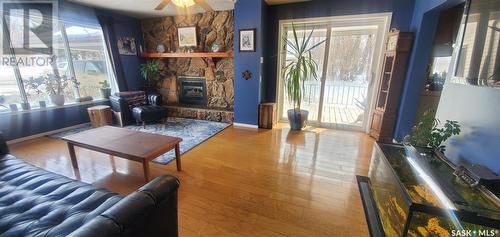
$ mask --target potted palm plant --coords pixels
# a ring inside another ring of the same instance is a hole
[[[311,53],[312,50],[325,42],[324,40],[315,44],[310,41],[314,32],[313,28],[306,37],[306,32],[304,29],[302,37],[297,36],[297,31],[295,25],[292,24],[292,30],[293,34],[291,38],[290,38],[285,34],[282,39],[284,44],[284,50],[288,56],[282,68],[282,74],[285,84],[285,89],[288,99],[292,103],[293,108],[287,111],[288,119],[292,130],[301,130],[304,126],[308,118],[308,111],[300,109],[305,88],[305,82],[309,79],[317,80],[317,74],[318,66]]]

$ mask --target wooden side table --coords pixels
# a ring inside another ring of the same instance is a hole
[[[110,106],[105,105],[101,105],[99,106],[95,106],[87,108],[88,113],[90,118],[91,124],[94,128],[112,124],[112,112]]]
[[[272,129],[277,120],[276,117],[277,117],[276,110],[276,104],[274,103],[261,103],[259,106],[259,128],[261,128]]]

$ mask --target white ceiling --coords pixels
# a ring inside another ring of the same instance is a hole
[[[122,13],[122,14],[139,18],[151,18],[165,16],[179,15],[199,13],[205,12],[202,7],[195,5],[187,9],[187,12],[185,9],[176,7],[173,3],[169,3],[163,10],[159,11],[154,9],[162,0],[68,0],[71,2],[93,7],[111,10]],[[205,0],[213,9],[217,11],[230,10],[234,9],[234,5],[233,0]]]
[[[162,0],[70,0],[68,1],[84,5],[104,9],[116,11],[126,15],[143,19],[146,18],[151,18],[165,16],[180,15],[198,13],[204,12],[204,9],[196,5],[191,7],[186,10],[185,9],[176,7],[173,3],[168,4],[162,11],[153,10]],[[205,0],[214,10],[219,11],[234,9],[234,3],[238,0]],[[312,0],[265,0],[267,4],[274,5],[291,3],[309,1]]]

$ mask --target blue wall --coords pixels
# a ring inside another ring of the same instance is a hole
[[[113,20],[113,27],[116,40],[120,37],[131,37],[135,38],[137,51],[139,54],[139,46],[144,45],[143,42],[142,30],[141,29],[140,20],[130,17],[107,11],[97,10],[97,15],[109,17]],[[122,64],[125,79],[127,86],[127,90],[139,90],[143,88],[145,84],[145,81],[140,74],[140,70],[139,69],[140,65],[144,61],[137,55],[120,55],[120,60]]]
[[[32,111],[28,113],[0,114],[0,129],[4,134],[7,140],[10,140],[33,135],[63,128],[89,122],[89,120],[86,108],[96,104],[88,104],[55,109],[50,109],[43,111]],[[137,45],[142,44],[142,35],[140,27],[140,21],[134,18],[125,16],[102,10],[99,10],[64,1],[59,1],[59,17],[62,21],[70,23],[77,23],[83,25],[100,27],[97,16],[102,15],[112,18],[114,23],[115,37],[135,37]],[[125,76],[126,84],[129,90],[135,90],[140,89],[143,85],[143,81],[140,76],[139,71],[139,66],[141,59],[137,56],[132,56],[120,55],[120,59],[122,63]],[[98,104],[108,104],[108,102],[99,102]]]
[[[235,29],[234,32],[234,71],[235,75],[234,84],[234,106],[235,122],[240,123],[258,125],[258,105],[260,101],[260,92],[261,86],[260,81],[261,69],[260,58],[262,54],[263,42],[262,18],[263,16],[262,11],[265,7],[262,0],[240,0],[235,3],[234,18]],[[239,52],[239,29],[250,29],[256,27],[256,52]],[[248,80],[242,79],[242,72],[247,70],[252,73],[252,78]]]
[[[439,18],[439,13],[444,10],[465,2],[462,0],[426,0],[424,1],[416,1],[411,24],[410,31],[414,32],[415,36],[412,52],[411,54],[403,91],[401,98],[398,117],[394,135],[396,139],[400,140],[406,135],[410,133],[415,121],[416,114],[420,99],[420,95],[426,80],[426,76],[427,64],[431,54],[434,37]]]
[[[330,0],[314,0],[314,1],[282,5],[270,6],[266,23],[268,27],[265,41],[268,48],[265,52],[265,62],[266,66],[263,80],[264,84],[263,100],[267,102],[277,102],[276,93],[276,85],[277,61],[279,33],[279,20],[305,18],[333,16],[390,12],[394,13],[393,14],[391,27],[395,27],[405,31],[409,30],[412,17],[415,0],[338,0],[334,1]]]
[[[58,108],[43,110],[36,110],[28,112],[20,112],[16,113],[0,114],[0,129],[7,141],[42,133],[90,122],[86,108],[97,105],[108,104],[110,103],[104,100],[103,102],[72,106],[70,107]]]

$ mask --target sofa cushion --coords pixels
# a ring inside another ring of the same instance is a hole
[[[104,212],[123,198],[119,195],[102,189],[97,189],[89,184],[77,181],[40,169],[10,155],[0,155],[0,236],[66,236]]]

